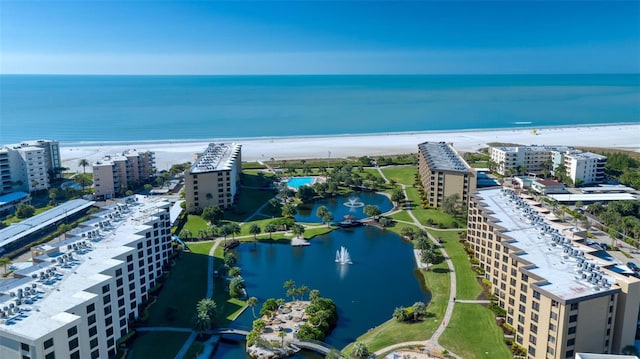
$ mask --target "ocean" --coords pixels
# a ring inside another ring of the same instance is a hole
[[[450,75],[292,76],[96,76],[0,75],[0,144],[40,138],[55,139],[67,144],[101,142],[174,141],[378,133],[562,126],[640,122],[640,74],[602,74],[598,75]]]

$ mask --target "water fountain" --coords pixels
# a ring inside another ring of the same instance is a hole
[[[346,201],[348,202],[344,202],[344,205],[350,208],[357,208],[365,206],[363,205],[365,204],[361,201],[360,201],[358,197],[351,197]]]
[[[344,246],[341,246],[340,250],[336,250],[336,257],[335,262],[339,263],[340,264],[352,264],[352,263],[349,252],[348,251]]]

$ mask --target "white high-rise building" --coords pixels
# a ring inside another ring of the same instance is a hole
[[[574,150],[572,151],[554,152],[554,170],[561,164],[563,164],[566,170],[565,175],[569,177],[574,183],[588,184],[595,183],[599,183],[604,180],[605,170],[605,165],[607,160],[606,156],[600,155],[593,153]]]
[[[118,339],[128,333],[128,322],[138,317],[139,305],[147,299],[147,291],[155,286],[157,278],[163,274],[163,266],[167,264],[171,246],[169,202],[156,197],[131,196],[118,203],[105,207],[91,219],[69,232],[65,241],[35,247],[38,254],[34,259],[33,266],[16,271],[13,280],[0,284],[0,358],[109,358],[116,355]]]

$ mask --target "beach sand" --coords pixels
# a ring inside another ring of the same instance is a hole
[[[427,141],[443,141],[451,143],[457,151],[464,152],[476,151],[492,142],[513,143],[524,145],[561,145],[617,148],[640,152],[640,124],[627,125],[578,126],[570,127],[556,127],[536,129],[511,129],[400,133],[360,135],[233,139],[218,139],[210,141],[184,142],[171,142],[113,143],[78,145],[66,145],[61,142],[61,156],[64,167],[68,167],[72,171],[83,171],[77,166],[79,159],[86,159],[91,162],[101,159],[106,155],[114,155],[130,149],[155,151],[156,156],[156,166],[158,170],[167,170],[172,164],[193,161],[195,153],[200,152],[205,149],[209,142],[235,142],[242,145],[242,161],[256,161],[325,158],[338,158],[413,153],[417,152],[417,144]]]

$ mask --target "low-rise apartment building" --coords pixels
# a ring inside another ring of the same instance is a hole
[[[203,153],[199,154],[197,158],[190,168],[185,173],[185,198],[188,208],[205,208],[211,206],[219,206],[222,208],[228,208],[232,206],[238,189],[238,185],[242,169],[241,158],[241,145],[233,143],[231,144],[219,144],[211,143]]]
[[[50,181],[61,177],[61,161],[58,141],[46,140],[35,140],[33,141],[25,141],[18,144],[11,144],[5,145],[0,148],[0,194],[9,193],[13,191],[21,191],[30,192],[49,189]]]
[[[507,323],[515,329],[515,342],[526,349],[528,358],[573,358],[576,352],[607,353],[617,353],[625,346],[634,344],[640,308],[640,280],[625,266],[614,261],[599,249],[588,246],[584,239],[550,222],[546,218],[548,212],[538,203],[527,197],[522,197],[508,189],[489,189],[474,193],[469,204],[467,240],[492,286],[492,291],[501,307],[505,309]]]
[[[133,185],[143,183],[149,180],[155,171],[155,153],[150,151],[142,152],[134,151],[126,151],[119,155],[105,157],[101,160],[97,161],[92,164],[92,169],[94,184],[94,193],[99,198],[111,198],[122,194]]]
[[[518,170],[523,168],[525,172],[540,172],[546,170],[553,174],[560,165],[563,165],[566,177],[571,179],[574,183],[588,184],[595,183],[601,183],[604,179],[604,166],[608,157],[588,152],[584,152],[565,146],[499,146],[497,147],[490,147],[489,152],[491,160],[496,164],[496,171],[503,175],[509,175],[522,172]]]
[[[422,184],[427,195],[429,205],[433,207],[441,207],[445,198],[458,193],[461,202],[465,210],[469,199],[470,194],[476,189],[476,179],[475,172],[453,148],[451,145],[444,142],[426,142],[418,145],[418,169]]]
[[[572,150],[574,151],[554,152],[553,158],[554,166],[554,170],[557,170],[560,164],[564,165],[565,171],[564,175],[571,179],[574,184],[585,184],[600,183],[604,181],[605,177],[605,165],[607,160],[607,156],[599,155],[594,153]]]
[[[171,250],[169,202],[155,197],[134,196],[108,206],[72,231],[68,232],[64,241],[35,247],[33,266],[14,272],[15,279],[0,284],[0,358],[112,358],[116,355],[118,339],[128,333],[130,321],[138,317],[140,304],[146,300],[148,290],[154,286],[157,278],[161,276]]]

